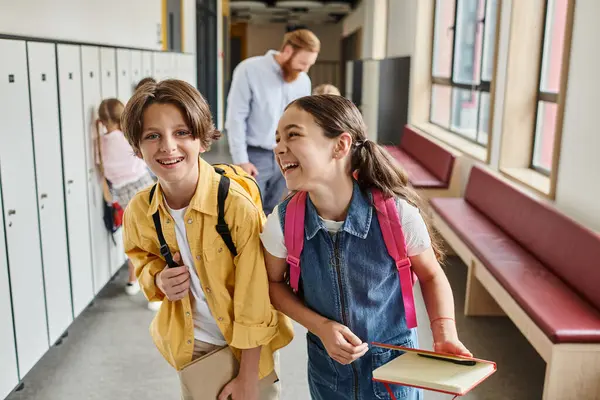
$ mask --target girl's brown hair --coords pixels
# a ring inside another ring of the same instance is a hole
[[[159,82],[147,82],[137,90],[127,104],[121,120],[125,136],[134,150],[139,151],[139,146],[142,138],[143,128],[143,115],[148,106],[155,103],[164,104],[173,104],[181,111],[194,139],[199,139],[203,148],[208,151],[213,141],[220,139],[221,133],[214,126],[209,106],[203,96],[192,86],[186,82],[179,80],[172,79]]]
[[[443,260],[443,250],[435,232],[432,228],[428,217],[423,211],[422,200],[415,190],[410,186],[407,174],[394,158],[383,148],[367,138],[366,133],[367,129],[359,110],[351,101],[341,96],[333,95],[314,95],[300,98],[289,104],[286,109],[293,106],[311,114],[317,124],[321,127],[328,138],[335,138],[346,132],[350,134],[353,141],[350,159],[350,173],[356,171],[356,179],[360,188],[365,192],[374,188],[379,189],[386,198],[393,197],[399,197],[404,199],[410,204],[420,209],[430,235],[433,249],[439,261]]]
[[[99,120],[106,125],[111,124],[117,124],[121,131],[121,118],[124,110],[124,106],[122,102],[115,98],[110,98],[102,101],[99,107],[98,114]]]

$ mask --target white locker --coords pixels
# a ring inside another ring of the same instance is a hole
[[[4,220],[15,326],[19,372],[21,378],[31,369],[49,347],[48,334],[38,219],[34,160],[30,114],[26,46],[25,41],[0,40],[0,52],[4,60],[0,63],[0,140],[0,172],[2,179],[2,193],[5,216]]]
[[[100,48],[101,70],[101,93],[102,99],[113,98],[117,98],[117,84],[116,61],[116,54],[114,48]]]
[[[196,56],[193,54],[185,54],[180,56],[183,58],[179,61],[183,66],[183,70],[181,73],[182,79],[189,83],[196,88]]]
[[[4,229],[0,229],[0,322],[0,354],[0,358],[2,365],[2,372],[0,375],[0,399],[4,399],[13,389],[18,383],[19,379],[17,365],[17,358],[15,348],[13,319],[7,260],[5,244]],[[4,227],[4,221],[3,214],[0,212],[0,228]],[[2,201],[0,197],[0,210],[2,210]],[[0,188],[2,184],[0,181]]]
[[[174,76],[176,79],[185,80],[183,76],[184,76],[185,65],[184,54],[174,54],[174,62],[175,60],[174,67],[174,72],[175,70]]]
[[[111,247],[111,275],[116,274],[123,265],[126,259],[123,242],[123,231],[124,230],[120,229],[114,234],[114,238],[116,245],[112,243],[112,239],[110,239]]]
[[[72,322],[73,317],[70,288],[69,266],[64,205],[65,201],[64,192],[62,157],[61,151],[55,45],[50,43],[42,43],[28,42],[29,76],[33,130],[41,241],[49,335],[50,343],[56,342]]]
[[[97,110],[101,100],[100,65],[100,52],[97,47],[89,46],[82,46],[81,53],[83,100],[83,112],[85,132],[86,162],[88,170],[88,191],[93,264],[94,288],[95,295],[103,288],[110,278],[109,237],[103,221],[103,212],[102,177],[97,169],[95,148],[96,132],[95,122],[97,118]]]
[[[126,104],[132,94],[133,89],[132,82],[132,55],[129,49],[117,49],[117,94],[122,103]]]
[[[161,80],[165,78],[163,78],[164,72],[164,68],[162,54],[161,52],[156,52],[152,53],[152,64],[153,70],[152,75],[155,79],[160,81]]]
[[[164,53],[163,58],[164,56],[164,62],[166,66],[165,69],[165,79],[170,79],[177,78],[177,73],[176,54],[174,53]]]
[[[141,79],[145,78],[146,77],[153,77],[157,80],[157,76],[154,73],[153,58],[153,54],[155,53],[148,51],[143,51],[142,54],[142,74]]]
[[[144,78],[143,74],[142,63],[142,52],[137,50],[131,50],[131,87],[133,92],[140,80]]]
[[[60,102],[60,113],[62,137],[62,145],[65,188],[71,282],[71,290],[74,318],[84,310],[94,297],[92,258],[88,198],[88,168],[86,162],[86,148],[82,98],[82,78],[80,46],[59,44],[57,48],[58,58],[58,75]]]

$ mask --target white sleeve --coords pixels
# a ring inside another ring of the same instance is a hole
[[[407,247],[407,252],[409,257],[415,256],[420,254],[431,247],[431,239],[425,223],[418,208],[411,205],[404,199],[398,199],[397,204],[398,213],[399,213]]]
[[[285,244],[284,236],[281,227],[278,208],[280,206],[276,206],[268,217],[260,237],[264,247],[269,253],[275,257],[285,259],[288,253]]]

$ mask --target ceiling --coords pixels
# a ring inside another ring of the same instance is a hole
[[[253,24],[278,23],[285,23],[289,25],[322,24],[331,23],[337,23],[353,9],[357,4],[359,0],[248,0],[230,0],[230,5],[232,22],[245,22]]]

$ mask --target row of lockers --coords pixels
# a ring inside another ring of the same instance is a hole
[[[175,77],[195,84],[195,56],[191,55],[40,42],[0,39],[0,200],[0,370],[0,399],[5,398],[44,354],[62,335],[75,318],[82,312],[125,261],[120,233],[115,236],[116,247],[104,226],[101,179],[95,164],[93,141],[97,108],[103,98],[117,97],[126,103],[140,79],[149,75],[159,79]]]

